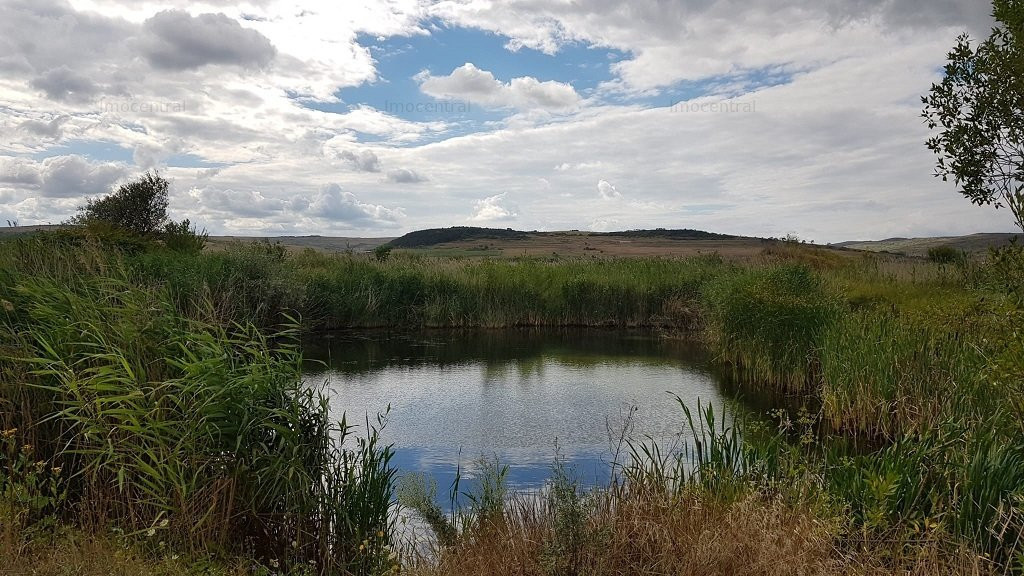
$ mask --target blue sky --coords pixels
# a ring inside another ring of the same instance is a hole
[[[824,3],[813,0],[639,0],[629,3],[595,0],[541,4],[528,0],[351,0],[341,4],[271,0],[242,8],[212,2],[100,0],[2,0],[5,17],[0,23],[0,126],[9,138],[0,143],[0,219],[28,224],[62,221],[84,201],[145,170],[158,169],[172,180],[171,210],[217,233],[246,235],[311,234],[390,236],[419,228],[468,224],[545,230],[680,227],[763,236],[794,234],[819,241],[1013,230],[1007,214],[966,204],[951,186],[932,178],[934,159],[922,144],[929,132],[920,121],[919,98],[938,77],[946,52],[960,33],[984,34],[991,24],[987,7],[974,0],[945,0],[928,4],[887,2]]]

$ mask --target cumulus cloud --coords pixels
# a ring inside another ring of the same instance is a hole
[[[475,201],[474,211],[468,221],[482,223],[515,220],[518,216],[516,209],[505,205],[506,192]]]
[[[109,193],[117,181],[127,175],[127,167],[114,163],[94,163],[78,155],[53,156],[38,162],[30,159],[11,157],[0,157],[0,182],[15,188],[31,190],[46,198],[84,198]]]
[[[864,41],[865,31],[879,31],[885,34],[913,34],[942,28],[968,26],[977,33],[987,32],[989,8],[976,0],[752,0],[638,0],[624,3],[613,0],[594,0],[541,4],[531,0],[439,2],[431,7],[432,15],[454,25],[482,28],[509,38],[508,48],[530,47],[556,56],[565,45],[580,42],[622,50],[631,56],[612,65],[619,78],[609,85],[622,90],[643,92],[684,80],[692,80],[746,72],[782,65],[793,72],[855,54]]]
[[[12,157],[0,156],[0,184],[21,188],[37,188],[42,182],[42,177],[40,173],[39,166],[35,163],[27,159]]]
[[[83,102],[88,101],[95,97],[100,91],[99,87],[87,77],[73,71],[66,64],[57,68],[49,69],[29,82],[32,87],[42,91],[52,100],[66,102]]]
[[[24,121],[17,127],[21,130],[41,138],[58,139],[63,135],[63,126],[71,117],[63,114],[53,119],[46,121],[33,119]]]
[[[603,179],[598,182],[597,187],[598,192],[602,199],[609,200],[623,197],[621,194],[612,184]]]
[[[989,5],[975,0],[665,0],[545,2],[530,0],[431,2],[412,0],[322,3],[257,0],[242,8],[217,0],[197,5],[177,0],[157,4],[115,0],[3,0],[0,41],[0,156],[20,155],[20,160],[0,159],[0,215],[29,223],[62,220],[87,196],[106,192],[120,165],[94,161],[135,155],[126,173],[169,162],[172,209],[215,232],[338,234],[347,229],[379,233],[449,225],[457,213],[537,229],[686,226],[738,234],[777,235],[790,231],[819,241],[1013,229],[1005,213],[967,206],[952,186],[932,178],[934,159],[922,144],[928,132],[920,122],[919,97],[938,78],[946,53],[960,30],[987,34]],[[365,44],[429,33],[443,44],[456,26],[492,32],[512,50],[533,46],[556,56],[558,66],[506,73],[469,64],[409,78],[388,74],[387,54]],[[465,98],[488,110],[487,117],[427,122],[347,102],[348,88],[367,84],[374,90],[399,90],[403,97]],[[681,94],[757,101],[754,113],[681,114],[665,107]],[[416,170],[429,166],[430,187],[404,183],[423,179]],[[83,156],[44,164],[38,157],[67,157],[73,151]],[[602,59],[578,68],[580,53]],[[481,200],[481,190],[506,192]],[[323,185],[343,181],[348,192]],[[594,192],[600,178],[611,188]]]
[[[435,76],[425,73],[418,75],[421,91],[435,98],[464,100],[491,108],[514,108],[520,110],[540,109],[550,111],[568,111],[578,106],[581,99],[573,87],[565,83],[553,81],[540,81],[533,77],[517,77],[506,83],[496,79],[492,73],[478,68],[470,63],[466,63],[446,76]]]
[[[244,67],[265,67],[275,56],[276,50],[267,37],[255,30],[243,27],[238,21],[223,14],[201,14],[195,17],[182,10],[165,10],[146,20],[143,26],[146,36],[142,41],[141,52],[154,67],[175,70],[195,69],[209,64],[232,65]]]
[[[263,218],[283,214],[286,209],[290,207],[289,203],[282,199],[265,197],[263,193],[257,190],[240,190],[208,188],[204,189],[194,189],[192,193],[206,210],[215,212],[227,217]]]
[[[426,178],[414,170],[405,168],[391,169],[387,172],[386,177],[388,181],[396,183],[417,183],[426,181]]]
[[[355,169],[362,172],[380,172],[381,166],[378,156],[371,150],[362,150],[357,153],[350,150],[345,150],[339,153],[339,157],[347,162]]]
[[[324,218],[332,222],[353,227],[394,226],[403,215],[402,210],[389,208],[360,201],[353,193],[343,190],[338,184],[329,184],[322,188],[310,204],[310,209],[315,216]]]

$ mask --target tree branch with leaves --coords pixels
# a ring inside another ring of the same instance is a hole
[[[1024,231],[1024,0],[993,0],[994,15],[997,22],[989,37],[975,47],[967,34],[961,35],[949,55],[942,82],[933,85],[928,95],[921,99],[925,107],[922,115],[930,129],[940,131],[927,140],[927,146],[938,156],[936,175],[946,181],[952,179],[962,194],[976,204],[1009,208],[1018,226]]]

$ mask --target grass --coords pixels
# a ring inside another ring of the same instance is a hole
[[[143,547],[166,546],[192,555],[231,558],[246,554],[259,563],[297,567],[314,564],[329,570],[370,574],[386,563],[394,516],[390,498],[394,476],[390,448],[378,444],[376,429],[368,424],[358,440],[351,425],[330,421],[325,396],[301,384],[301,359],[294,327],[278,328],[267,337],[249,325],[218,325],[205,320],[210,311],[191,317],[180,314],[165,289],[133,284],[130,271],[117,257],[105,258],[86,249],[44,254],[39,261],[24,260],[6,270],[0,289],[4,330],[0,346],[0,430],[0,492],[8,494],[9,515],[20,532],[57,519],[102,531],[110,528],[141,538]]]
[[[367,419],[358,436],[347,423],[330,423],[321,394],[300,385],[296,332],[343,327],[440,328],[534,326],[651,327],[702,341],[750,393],[796,397],[809,409],[797,415],[780,413],[778,430],[723,419],[700,405],[687,413],[695,451],[667,455],[654,445],[634,444],[631,462],[606,489],[585,493],[559,468],[544,498],[505,497],[500,463],[463,517],[449,518],[430,505],[437,491],[429,483],[405,489],[406,500],[435,520],[445,545],[431,558],[406,555],[405,568],[421,574],[804,573],[981,573],[1020,570],[1024,527],[1024,347],[1021,248],[1003,248],[985,262],[963,259],[950,263],[851,255],[799,245],[770,246],[759,258],[737,262],[710,255],[685,259],[433,258],[397,252],[379,260],[371,255],[291,253],[267,243],[235,246],[213,252],[175,251],[126,240],[117,249],[78,237],[41,235],[0,242],[0,432],[0,499],[4,504],[5,562],[23,567],[65,526],[83,546],[122,546],[164,570],[164,550],[231,568],[237,560],[275,570],[376,574],[393,570],[396,532],[390,447],[379,445],[376,423]]]

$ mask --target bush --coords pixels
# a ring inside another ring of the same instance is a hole
[[[953,246],[940,246],[929,248],[927,254],[930,261],[941,264],[948,264],[958,262],[965,259],[966,255],[965,253],[952,247]]]
[[[148,172],[139,179],[122,185],[113,193],[102,198],[87,200],[87,205],[79,209],[79,214],[72,219],[72,223],[83,224],[102,222],[110,226],[122,229],[141,236],[149,236],[159,232],[167,220],[168,193],[170,182],[157,174]]]
[[[162,238],[164,244],[167,248],[177,252],[192,253],[198,253],[202,251],[208,239],[208,235],[206,231],[198,232],[191,224],[190,220],[186,219],[179,222],[168,222],[163,229]]]

